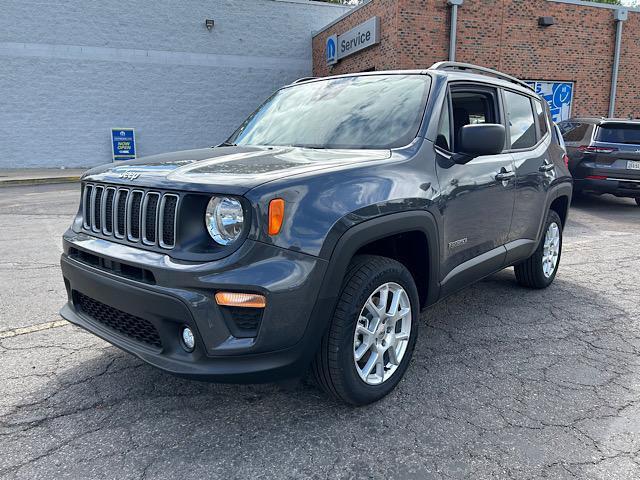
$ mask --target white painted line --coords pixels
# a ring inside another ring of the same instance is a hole
[[[55,321],[43,323],[27,327],[24,327],[0,332],[0,339],[8,338],[16,336],[21,335],[32,333],[40,331],[64,326],[70,324],[65,320],[58,320],[60,321]]]

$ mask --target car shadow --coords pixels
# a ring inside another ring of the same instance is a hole
[[[593,214],[606,216],[606,218],[613,218],[625,216],[630,213],[640,211],[640,206],[639,208],[634,199],[618,197],[608,194],[599,195],[591,194],[578,194],[573,196],[571,204],[571,208],[587,211]]]
[[[72,326],[65,333],[90,346],[78,357],[70,356],[56,374],[42,384],[33,401],[4,416],[4,427],[38,428],[52,436],[52,455],[69,455],[77,460],[64,466],[68,474],[82,473],[89,463],[93,474],[111,476],[130,460],[130,469],[144,468],[149,477],[170,477],[172,467],[179,466],[180,478],[207,478],[233,472],[233,477],[295,477],[328,476],[337,465],[341,476],[429,478],[441,471],[460,479],[478,472],[517,473],[520,464],[530,475],[563,461],[578,461],[601,452],[580,422],[604,415],[628,397],[620,375],[628,366],[616,321],[627,314],[600,292],[561,274],[547,290],[527,290],[517,286],[512,271],[506,270],[470,287],[422,313],[417,349],[405,378],[391,395],[375,404],[360,409],[334,402],[307,379],[294,385],[225,385],[185,380],[164,373]],[[394,461],[377,462],[381,454]]]

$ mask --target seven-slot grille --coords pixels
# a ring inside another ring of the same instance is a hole
[[[177,209],[179,198],[176,194],[95,184],[85,184],[82,202],[83,226],[85,230],[133,242],[139,242],[152,246],[157,245],[163,248],[170,249],[175,246],[176,232]]]

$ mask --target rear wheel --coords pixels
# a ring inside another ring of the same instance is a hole
[[[516,278],[519,284],[531,288],[545,288],[553,282],[559,266],[562,246],[562,223],[560,217],[554,210],[549,210],[545,225],[545,233],[538,247],[531,257],[514,267]]]
[[[412,276],[402,264],[389,258],[368,255],[356,257],[349,266],[335,312],[328,330],[323,338],[312,368],[313,374],[318,384],[328,393],[338,400],[355,405],[364,405],[378,400],[392,391],[404,375],[413,352],[418,332],[419,306],[417,290]]]

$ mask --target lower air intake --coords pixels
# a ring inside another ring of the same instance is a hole
[[[154,347],[162,348],[162,344],[158,332],[151,322],[141,318],[124,312],[104,304],[77,291],[73,292],[74,305],[83,313],[94,320],[127,337]]]

